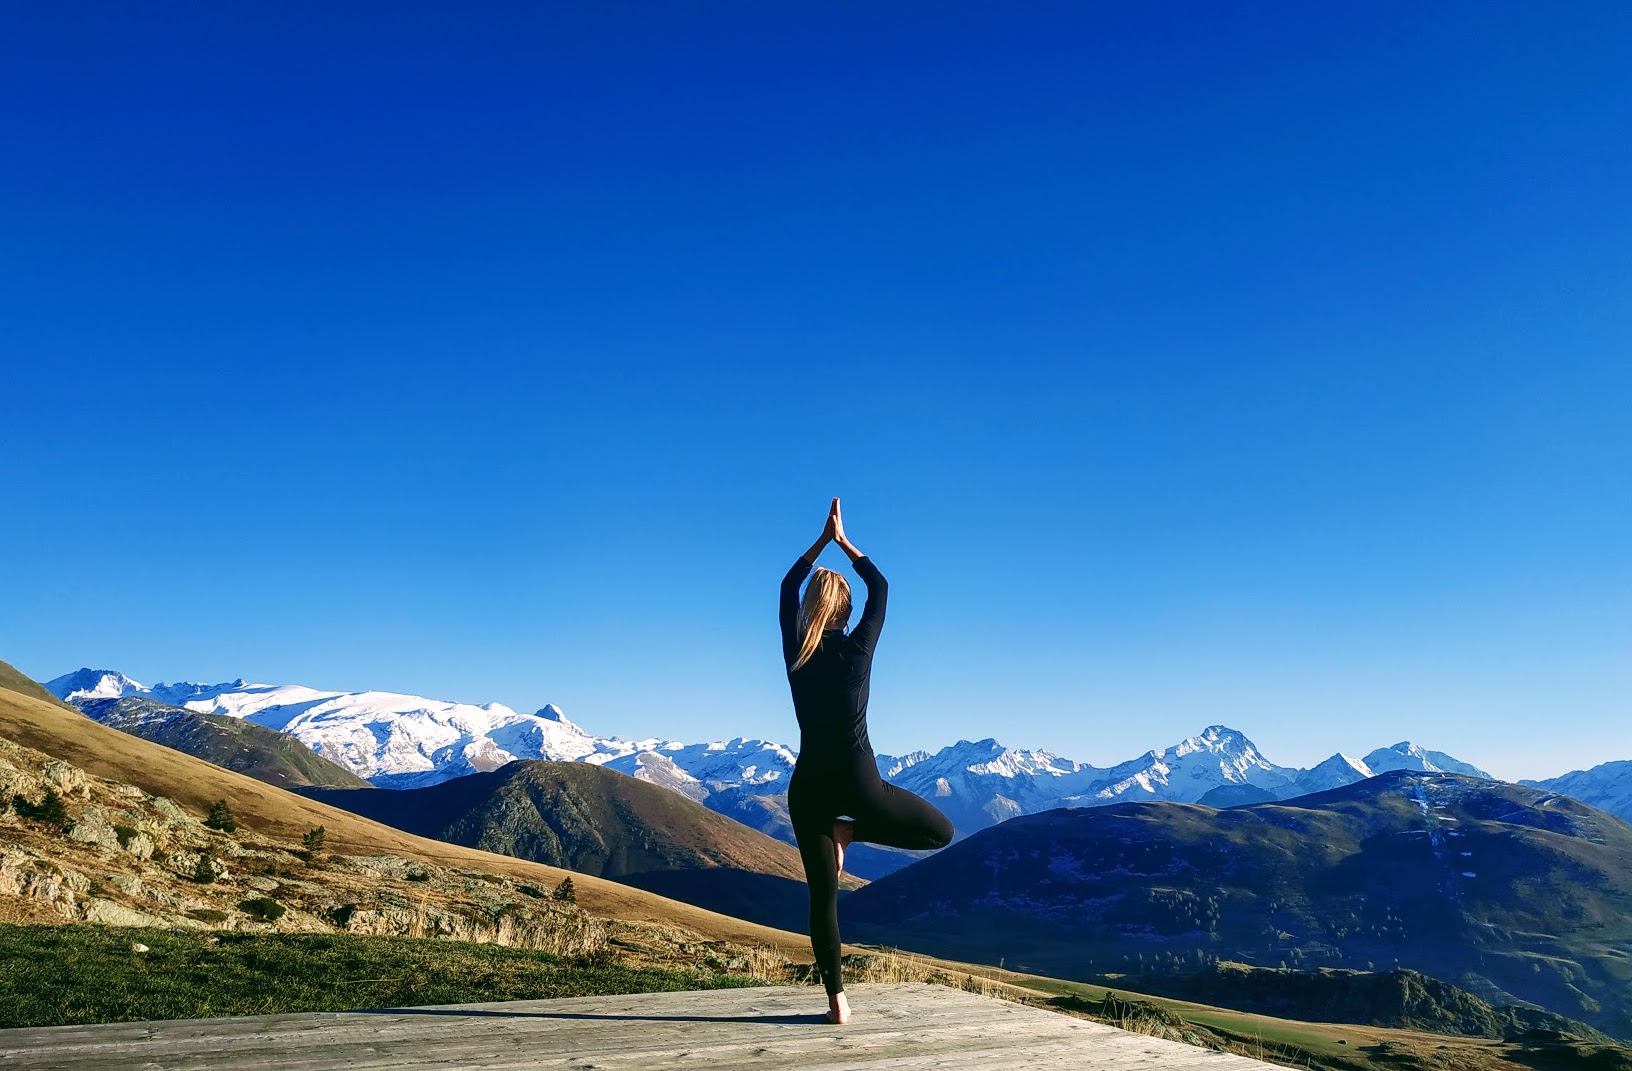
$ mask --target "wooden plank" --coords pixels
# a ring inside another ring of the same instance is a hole
[[[477,1067],[499,1071],[621,1071],[657,1067],[823,1071],[925,1071],[958,1068],[1004,1071],[1041,1068],[1141,1071],[1148,1069],[1244,1071],[1269,1067],[1257,1061],[1131,1033],[1060,1014],[933,985],[855,985],[849,991],[856,1017],[844,1028],[824,1022],[825,1001],[819,989],[788,987],[563,999],[360,1012],[322,1013],[0,1031],[0,1067],[47,1071],[329,1071],[340,1068],[404,1071]]]

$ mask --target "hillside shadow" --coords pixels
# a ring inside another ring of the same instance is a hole
[[[795,933],[808,933],[809,905],[808,889],[804,881],[732,868],[679,869],[607,876],[615,881],[723,914]]]
[[[803,1025],[826,1024],[826,1013],[761,1015],[655,1015],[560,1012],[484,1009],[430,1008],[383,1008],[359,1010],[357,1014],[427,1015],[436,1016],[464,1017],[527,1018],[595,1021],[634,1021],[703,1023],[712,1022],[781,1025]]]

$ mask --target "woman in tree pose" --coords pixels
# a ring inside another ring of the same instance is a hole
[[[822,535],[792,566],[780,585],[780,622],[784,659],[801,736],[799,755],[789,785],[789,810],[809,886],[811,939],[817,965],[829,998],[829,1021],[846,1024],[851,1016],[842,985],[837,907],[838,882],[847,845],[860,841],[907,849],[937,849],[951,842],[952,823],[930,803],[881,779],[868,736],[867,713],[871,664],[885,615],[887,584],[875,565],[845,537],[838,498],[834,498]],[[849,585],[839,573],[816,567],[801,600],[799,586],[828,542],[837,542],[867,585],[867,598],[859,623],[846,633],[852,606]]]

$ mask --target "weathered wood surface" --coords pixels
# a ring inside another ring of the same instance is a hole
[[[826,1024],[820,989],[785,987],[481,1004],[365,1012],[319,1013],[0,1031],[0,1067],[84,1071],[139,1069],[158,1071],[325,1071],[378,1068],[402,1071],[435,1068],[623,1070],[662,1067],[745,1069],[795,1068],[808,1071],[956,1068],[1005,1071],[1038,1069],[1264,1071],[1261,1062],[1122,1031],[1089,1021],[941,987],[906,984],[855,986],[849,990],[855,1017],[845,1028]]]

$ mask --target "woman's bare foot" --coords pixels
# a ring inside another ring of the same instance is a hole
[[[844,1025],[850,1021],[851,1015],[846,995],[842,990],[829,998],[830,1007],[826,1017],[829,1022],[838,1025]]]
[[[833,838],[835,845],[838,872],[842,874],[844,867],[844,855],[846,849],[852,841],[854,836],[854,827],[852,822],[841,820],[835,820],[833,827]]]

